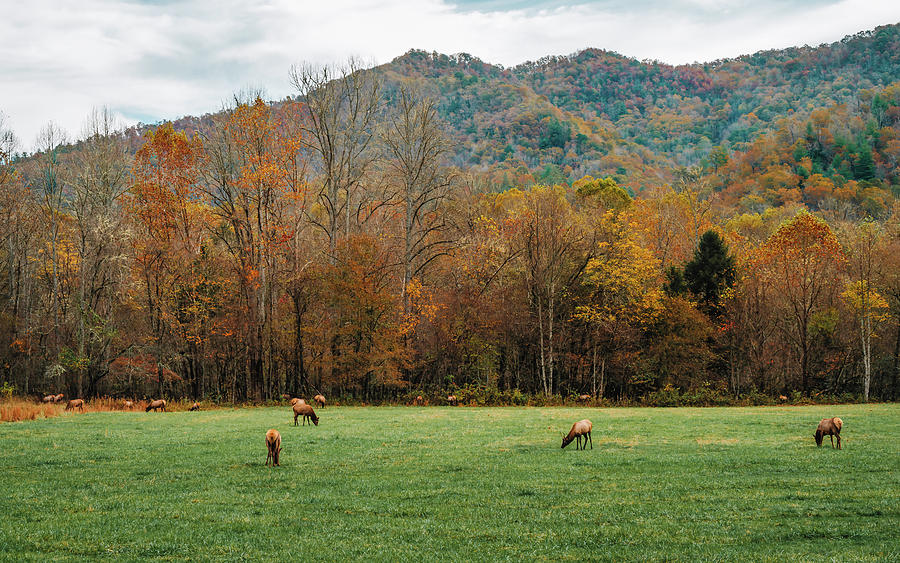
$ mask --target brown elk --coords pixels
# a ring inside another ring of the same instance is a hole
[[[45,403],[51,403],[55,402],[56,395],[47,395],[42,398],[42,402]]]
[[[296,404],[306,404],[305,400],[301,398],[292,398],[290,401],[291,406],[295,405]]]
[[[164,412],[166,411],[166,401],[162,399],[158,400],[154,400],[149,403],[144,412],[148,412],[152,410],[156,411],[161,410]]]
[[[837,417],[823,419],[821,420],[814,435],[817,447],[821,447],[825,435],[829,435],[831,439],[831,444],[834,449],[834,437],[837,436],[837,449],[841,449],[841,442],[840,433],[842,426],[842,420]]]
[[[452,406],[456,406],[458,403],[457,397],[454,395],[448,395],[447,398],[447,402]]]
[[[56,395],[55,395],[53,403],[60,403],[62,402],[64,398],[64,394],[61,393]]]
[[[319,419],[310,405],[300,403],[293,405],[292,409],[294,413],[294,424],[296,427],[298,417],[303,415],[303,424],[305,425],[308,420],[311,420],[317,427]]]
[[[279,460],[279,456],[281,449],[281,435],[276,429],[269,429],[266,434],[266,444],[268,452],[265,465],[269,465],[270,461],[271,461],[273,467],[280,465]]]
[[[128,409],[132,409],[134,405],[133,401],[129,400],[125,400],[123,404],[123,408]]]
[[[326,404],[326,400],[324,396],[321,394],[316,394],[313,399],[316,404],[321,408],[325,408]]]
[[[413,402],[414,407],[415,406],[422,406],[424,405],[424,401],[423,396],[420,395],[416,396]]]
[[[592,396],[588,394],[582,394],[578,396],[578,400],[584,402],[592,400]]]
[[[192,406],[190,407],[189,411],[198,411],[200,410],[200,406],[198,402],[194,402]]]
[[[84,409],[84,401],[81,399],[71,399],[67,404],[65,408],[66,411],[70,410],[74,410],[75,408],[79,408],[83,413]]]
[[[565,448],[570,443],[574,440],[576,440],[576,450],[580,449],[584,450],[590,440],[591,450],[592,448],[592,441],[591,437],[592,425],[591,421],[584,419],[573,424],[572,428],[568,434],[563,436],[561,448]],[[581,445],[582,436],[584,439],[584,446]]]

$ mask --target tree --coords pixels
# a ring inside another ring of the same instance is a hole
[[[325,232],[329,241],[329,251],[333,254],[343,225],[343,236],[350,236],[352,218],[357,225],[363,215],[372,211],[371,202],[359,193],[376,157],[371,145],[376,133],[377,121],[381,108],[381,81],[374,71],[363,69],[359,61],[351,59],[344,67],[301,65],[292,67],[290,74],[291,83],[299,94],[305,109],[300,122],[304,147],[317,155],[317,171],[321,176],[321,185],[316,195],[322,215],[310,214],[310,220]]]
[[[733,287],[735,280],[735,259],[729,253],[728,247],[716,231],[710,230],[703,234],[692,260],[685,265],[684,272],[684,279],[691,292],[698,297],[706,313],[712,318],[718,317],[722,311],[722,295]]]
[[[382,135],[382,141],[386,147],[391,181],[398,185],[402,220],[402,278],[401,291],[404,315],[409,313],[407,286],[414,278],[419,277],[434,260],[443,254],[450,242],[445,235],[446,223],[442,207],[450,182],[450,176],[441,164],[450,147],[438,119],[436,102],[401,86],[395,101],[396,106],[388,118],[388,126]]]
[[[868,401],[870,392],[872,363],[872,340],[880,323],[887,319],[888,303],[877,291],[877,282],[882,276],[879,270],[881,266],[879,258],[884,251],[884,234],[881,227],[871,221],[863,221],[849,234],[845,246],[847,261],[847,268],[850,278],[841,296],[853,312],[858,323],[860,341],[863,364],[863,400]]]
[[[844,256],[841,246],[830,227],[823,221],[803,210],[781,226],[761,248],[762,258],[760,262],[766,281],[774,290],[776,299],[786,309],[789,321],[782,329],[793,343],[798,353],[801,389],[807,391],[810,372],[810,328],[814,314],[830,304],[836,287],[836,281],[843,268]]]

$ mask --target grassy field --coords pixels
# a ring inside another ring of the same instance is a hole
[[[439,560],[599,559],[622,560],[900,560],[900,405],[847,405],[843,406],[677,409],[499,408],[326,408],[317,427],[292,427],[289,407],[169,413],[117,412],[70,414],[51,419],[0,424],[0,560],[76,559],[80,558],[191,560]],[[843,451],[814,447],[813,433],[820,418],[836,415],[844,418]],[[593,420],[593,450],[560,449],[561,433],[582,417]],[[265,468],[264,432],[273,426],[283,434],[282,467]]]

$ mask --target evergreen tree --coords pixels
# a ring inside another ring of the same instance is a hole
[[[684,280],[689,290],[700,300],[703,310],[712,317],[718,316],[721,312],[721,298],[724,291],[732,287],[735,280],[735,268],[734,257],[729,254],[727,245],[715,231],[710,230],[702,235],[700,242],[692,260],[685,265],[684,272]]]

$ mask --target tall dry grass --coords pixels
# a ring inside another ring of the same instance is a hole
[[[0,422],[14,422],[59,416],[65,412],[66,400],[61,403],[44,403],[24,398],[0,399]],[[120,399],[108,397],[101,397],[85,401],[83,412],[108,412],[112,411],[141,412],[145,410],[149,402],[145,400],[134,400],[133,405],[129,408],[125,406],[125,399]],[[167,400],[166,411],[171,412],[188,411],[193,404],[194,400]],[[208,410],[216,407],[213,403],[201,403],[201,410]],[[74,409],[73,413],[80,413],[83,409]]]
[[[13,398],[0,401],[0,422],[14,422],[28,420],[34,420],[38,418],[48,418],[57,416],[64,411],[65,405],[63,404],[40,403],[25,399]]]

